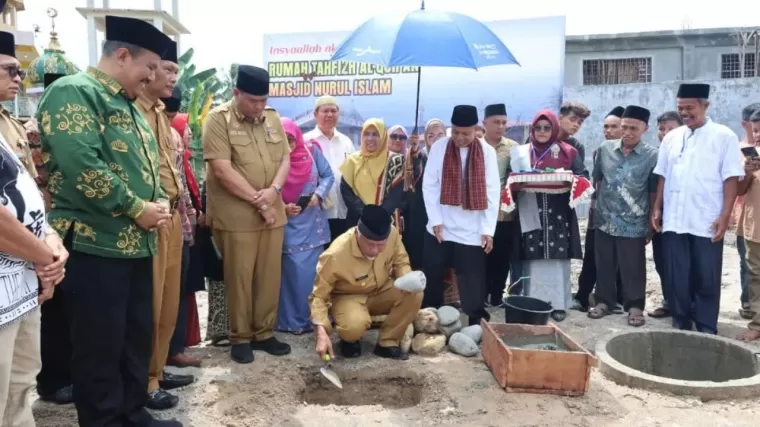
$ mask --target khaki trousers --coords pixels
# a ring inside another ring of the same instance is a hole
[[[284,227],[252,232],[245,232],[214,230],[213,234],[217,247],[222,255],[224,279],[230,322],[230,344],[239,344],[265,340],[273,337],[273,330],[276,322],[279,299],[281,275],[282,249],[284,236]]]
[[[371,316],[388,315],[380,330],[378,344],[382,347],[398,347],[409,324],[413,322],[422,304],[423,293],[410,294],[393,287],[393,280],[388,280],[376,293],[367,295],[354,294],[332,296],[332,302],[331,313],[335,320],[335,328],[341,340],[348,342],[358,342],[371,325]]]
[[[31,403],[28,398],[29,394],[36,386],[36,376],[41,369],[40,350],[40,339],[41,317],[40,308],[35,308],[31,313],[0,330],[0,427],[34,427],[35,423],[32,411]]]
[[[748,287],[750,310],[755,314],[747,328],[760,332],[760,243],[750,241],[745,238],[746,250],[746,260],[749,272],[749,282]]]
[[[164,229],[159,230],[157,252],[153,259],[153,341],[151,359],[149,369],[149,376],[148,393],[153,392],[159,388],[159,380],[163,379],[163,371],[168,355],[170,342],[176,325],[179,303],[183,240],[182,231],[179,215],[176,211]]]

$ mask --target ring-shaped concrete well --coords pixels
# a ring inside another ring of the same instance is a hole
[[[696,396],[704,400],[733,399],[760,396],[760,352],[738,342],[716,336],[693,332],[673,330],[640,330],[611,335],[598,341],[596,347],[596,355],[600,362],[599,369],[606,377],[621,385],[675,394]]]

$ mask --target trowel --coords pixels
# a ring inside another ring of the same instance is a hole
[[[328,362],[324,366],[320,368],[320,373],[333,384],[337,387],[341,389],[343,388],[342,383],[340,379],[336,373],[332,369],[331,358],[329,354],[325,354],[324,358],[325,362]]]

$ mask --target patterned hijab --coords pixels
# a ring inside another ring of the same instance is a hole
[[[365,121],[362,128],[360,151],[354,153],[347,157],[341,168],[342,177],[364,203],[375,203],[381,178],[384,174],[387,165],[389,154],[387,133],[385,125],[382,119],[372,118]],[[380,144],[376,151],[372,152],[367,151],[364,133],[370,128],[374,128],[379,134]]]

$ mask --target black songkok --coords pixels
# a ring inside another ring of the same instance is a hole
[[[172,92],[171,97],[161,99],[165,106],[165,111],[169,113],[175,113],[179,111],[181,106],[182,98],[182,93],[180,89],[175,87]]]
[[[16,57],[15,46],[15,35],[9,32],[0,31],[0,54],[9,56]]]
[[[174,40],[169,40],[168,43],[167,48],[164,53],[161,57],[161,60],[168,61],[173,63],[178,64],[178,57],[177,44]]]
[[[43,79],[43,88],[47,88],[49,86],[58,79],[65,76],[65,74],[61,74],[45,73]]]
[[[506,116],[507,112],[505,104],[494,104],[486,106],[485,110],[484,119],[486,119],[492,116],[496,116],[497,115],[502,116]]]
[[[478,116],[477,108],[475,106],[467,105],[459,105],[454,107],[451,119],[451,125],[459,127],[469,127],[477,125],[479,121]]]
[[[361,234],[366,238],[373,241],[382,241],[388,238],[391,230],[391,218],[389,213],[383,208],[377,205],[366,205],[363,209],[359,220],[357,226]]]
[[[685,83],[680,85],[677,94],[677,98],[688,99],[708,99],[710,91],[710,84],[698,84]]]
[[[240,65],[238,69],[236,88],[245,93],[256,96],[267,96],[269,92],[269,80],[270,80],[268,71],[262,68],[248,65]]]
[[[650,110],[635,105],[631,105],[626,107],[624,113],[622,114],[622,118],[631,118],[639,120],[647,124],[650,118]]]
[[[148,50],[162,57],[169,46],[170,38],[151,24],[143,20],[139,19],[118,16],[106,15],[105,20],[105,40],[126,43]]]
[[[623,114],[624,114],[625,108],[621,106],[617,106],[611,110],[606,117],[612,116],[620,118],[622,118]]]

